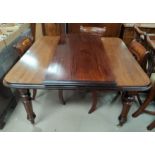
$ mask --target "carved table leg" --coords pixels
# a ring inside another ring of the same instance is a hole
[[[134,101],[134,98],[132,94],[133,93],[123,92],[122,97],[122,105],[123,103],[122,111],[118,119],[119,119],[119,125],[122,126],[127,120],[127,116],[133,101]]]
[[[90,114],[96,110],[97,104],[97,92],[95,91],[93,91],[92,94],[93,99],[92,106],[88,113]]]
[[[37,90],[35,89],[33,89],[32,101],[33,99],[34,101],[37,93]]]
[[[155,128],[155,121],[154,121],[148,126],[147,127],[148,130],[153,130],[151,129]]]
[[[63,103],[64,106],[66,104],[63,97],[63,90],[58,90],[59,96],[60,101]]]
[[[31,100],[31,98],[30,91],[27,89],[19,89],[20,94],[23,101],[24,106],[27,113],[27,119],[33,124],[34,124],[34,120],[36,116],[34,112],[33,111]]]
[[[145,112],[145,109],[154,98],[155,96],[155,87],[152,87],[149,93],[147,98],[146,98],[144,102],[136,112],[132,114],[133,117],[137,117],[138,116],[142,113]]]

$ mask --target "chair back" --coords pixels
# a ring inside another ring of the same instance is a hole
[[[20,58],[30,47],[31,47],[33,43],[33,39],[29,37],[24,37],[23,39],[19,41],[16,45],[13,46],[17,51],[19,55]]]
[[[42,32],[44,36],[54,36],[59,35],[63,33],[65,33],[65,23],[42,23]]]
[[[136,23],[134,26],[134,39],[136,40],[145,46],[146,42],[146,35],[147,33],[139,29],[138,25]]]
[[[30,47],[31,47],[35,40],[35,39],[36,24],[35,23],[31,23],[30,26],[31,30],[31,34],[29,36],[25,36],[20,39],[14,46],[13,44],[13,49],[14,47],[17,51],[20,58]]]
[[[129,46],[129,49],[130,51],[138,62],[145,72],[147,73],[147,68],[148,52],[147,47],[146,34],[147,36],[146,32],[140,30],[137,25],[134,25],[134,29],[135,35],[134,33],[134,38],[131,42]]]
[[[148,66],[147,73],[150,77],[151,75],[155,70],[155,40],[151,40],[153,39],[151,38],[153,35],[152,33],[150,37],[150,34],[147,34],[146,36],[147,44],[147,48],[149,52],[148,59]],[[154,35],[155,37],[155,34]]]
[[[80,26],[80,32],[82,33],[86,33],[92,35],[96,35],[102,37],[103,37],[106,31],[106,27],[92,27],[84,26]]]
[[[135,40],[134,40],[130,43],[129,48],[130,52],[131,52],[141,66],[145,65],[144,64],[144,59],[146,59],[146,56],[148,53],[145,47],[141,44]]]

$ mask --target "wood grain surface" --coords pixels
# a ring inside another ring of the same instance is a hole
[[[51,80],[76,80],[87,81],[91,82],[96,81],[104,82],[113,81],[117,84],[114,86],[110,89],[123,89],[128,90],[133,89],[137,91],[145,90],[150,88],[150,80],[148,77],[134,58],[122,40],[118,38],[101,38],[102,43],[96,38],[95,40],[89,36],[87,40],[85,37],[81,37],[80,42],[79,39],[80,36],[74,37],[71,40],[69,39],[66,40],[70,47],[65,44],[58,45],[59,37],[44,36],[33,44],[33,45],[23,56],[17,63],[9,72],[6,76],[4,80],[4,84],[10,87],[21,88],[45,88],[44,84],[47,73],[50,65],[56,63],[61,63],[62,67],[65,68],[65,72],[61,75],[57,74],[58,78],[53,76]],[[61,71],[61,67],[59,68],[56,64],[55,69],[59,74]],[[57,51],[59,48],[59,54]],[[69,50],[73,50],[72,52]]]
[[[108,58],[105,51],[104,53],[104,51],[102,43],[100,38],[101,37],[84,34],[69,34],[71,35],[66,35],[64,43],[57,46],[55,54],[48,69],[46,74],[44,83],[47,85],[55,84],[56,82],[60,84],[64,83],[71,84],[75,83],[82,84],[89,83],[89,85],[104,84],[114,84],[115,80],[110,67],[109,65]]]

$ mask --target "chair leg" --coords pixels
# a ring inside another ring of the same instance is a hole
[[[33,89],[33,93],[32,100],[36,100],[35,99],[37,93],[37,90],[35,89]]]
[[[63,105],[65,105],[66,104],[63,97],[63,90],[58,90],[59,98]]]
[[[148,131],[149,130],[153,130],[151,129],[155,128],[155,119],[151,124],[147,126]]]
[[[155,93],[154,90],[155,92],[155,87],[151,88],[151,89],[148,96],[145,100],[144,102],[135,113],[132,114],[133,117],[137,117],[138,116],[145,111],[145,109],[154,98]]]
[[[93,90],[92,95],[93,100],[92,105],[88,113],[90,114],[96,110],[97,104],[97,93],[98,92],[94,91]]]
[[[112,102],[115,102],[120,95],[121,97],[121,92],[119,92],[121,91],[117,92],[116,96],[112,99]]]

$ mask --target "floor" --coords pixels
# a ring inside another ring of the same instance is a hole
[[[93,114],[87,114],[90,107],[91,101],[91,93],[84,93],[76,91],[65,91],[64,96],[67,103],[66,105],[62,105],[58,98],[58,94],[57,91],[49,91],[38,91],[36,99],[33,103],[34,112],[35,112],[37,116],[35,120],[35,125],[31,125],[26,119],[26,114],[23,106],[20,100],[15,109],[9,118],[8,117],[7,123],[2,131],[5,132],[64,132],[121,132],[142,132],[147,131],[146,126],[155,119],[155,117],[147,114],[144,114],[136,118],[132,118],[131,114],[137,109],[138,103],[134,103],[130,111],[127,123],[122,127],[117,126],[118,122],[118,115],[120,114],[122,106],[119,98],[113,103],[112,100],[116,94],[115,92],[111,93],[100,93],[98,97],[98,108]],[[154,103],[149,107],[154,109]]]

